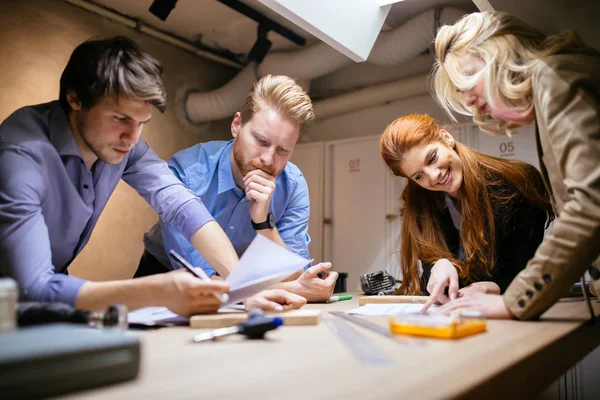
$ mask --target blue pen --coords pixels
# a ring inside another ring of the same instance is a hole
[[[190,265],[187,261],[176,252],[174,250],[170,250],[170,255],[172,255],[177,263],[181,266],[186,269],[194,275],[204,281],[210,281],[210,278],[206,274],[201,268],[195,268]],[[213,293],[214,296],[223,303],[227,302],[229,298],[228,294],[224,293],[221,294],[214,292]]]

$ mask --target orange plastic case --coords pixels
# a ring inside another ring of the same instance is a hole
[[[486,331],[487,327],[486,321],[482,319],[456,319],[451,317],[441,316],[433,316],[425,314],[408,314],[391,317],[389,321],[390,331],[396,334],[400,334],[429,337],[448,339],[457,339],[472,335]]]

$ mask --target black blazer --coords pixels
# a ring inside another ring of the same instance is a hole
[[[490,281],[499,285],[502,294],[515,277],[526,265],[533,256],[537,248],[543,239],[545,226],[548,216],[546,211],[531,203],[520,194],[507,205],[496,204],[492,203],[496,236],[496,261],[490,277],[483,268],[474,268],[471,272],[471,280],[467,283],[460,279],[460,288],[477,281]],[[458,258],[459,250],[460,233],[454,226],[448,208],[442,208],[439,214],[439,222],[445,238],[447,246],[454,257]],[[421,292],[427,296],[426,287],[433,264],[424,264],[421,280]],[[467,220],[463,220],[462,224],[469,224]]]

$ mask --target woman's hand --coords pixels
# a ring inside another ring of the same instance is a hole
[[[446,259],[441,259],[436,262],[432,268],[427,286],[427,290],[430,295],[429,299],[421,310],[421,313],[427,311],[431,305],[438,301],[443,304],[447,303],[448,301],[456,299],[458,294],[459,286],[458,274],[455,266]],[[448,295],[444,294],[446,287],[448,287]]]
[[[459,313],[464,311],[480,313],[483,317],[493,319],[507,319],[514,318],[514,316],[506,306],[501,295],[476,293],[448,303],[435,310],[435,314],[452,314],[455,310]]]
[[[479,282],[475,282],[465,287],[461,288],[458,292],[458,297],[469,296],[477,293],[484,294],[495,294],[500,295],[500,287],[496,283],[488,281],[481,281]]]

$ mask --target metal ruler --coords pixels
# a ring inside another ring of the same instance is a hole
[[[347,320],[335,317],[324,319],[325,324],[337,335],[359,361],[364,364],[375,365],[393,365],[393,360],[386,356],[381,349],[377,346],[368,338],[353,328]]]
[[[335,311],[337,312],[328,312],[335,316],[346,320],[367,329],[377,333],[394,341],[405,345],[414,346],[422,346],[427,344],[427,342],[422,340],[415,339],[397,335],[393,333],[387,328],[378,324],[372,322],[368,320],[355,315],[347,314],[344,312]]]

